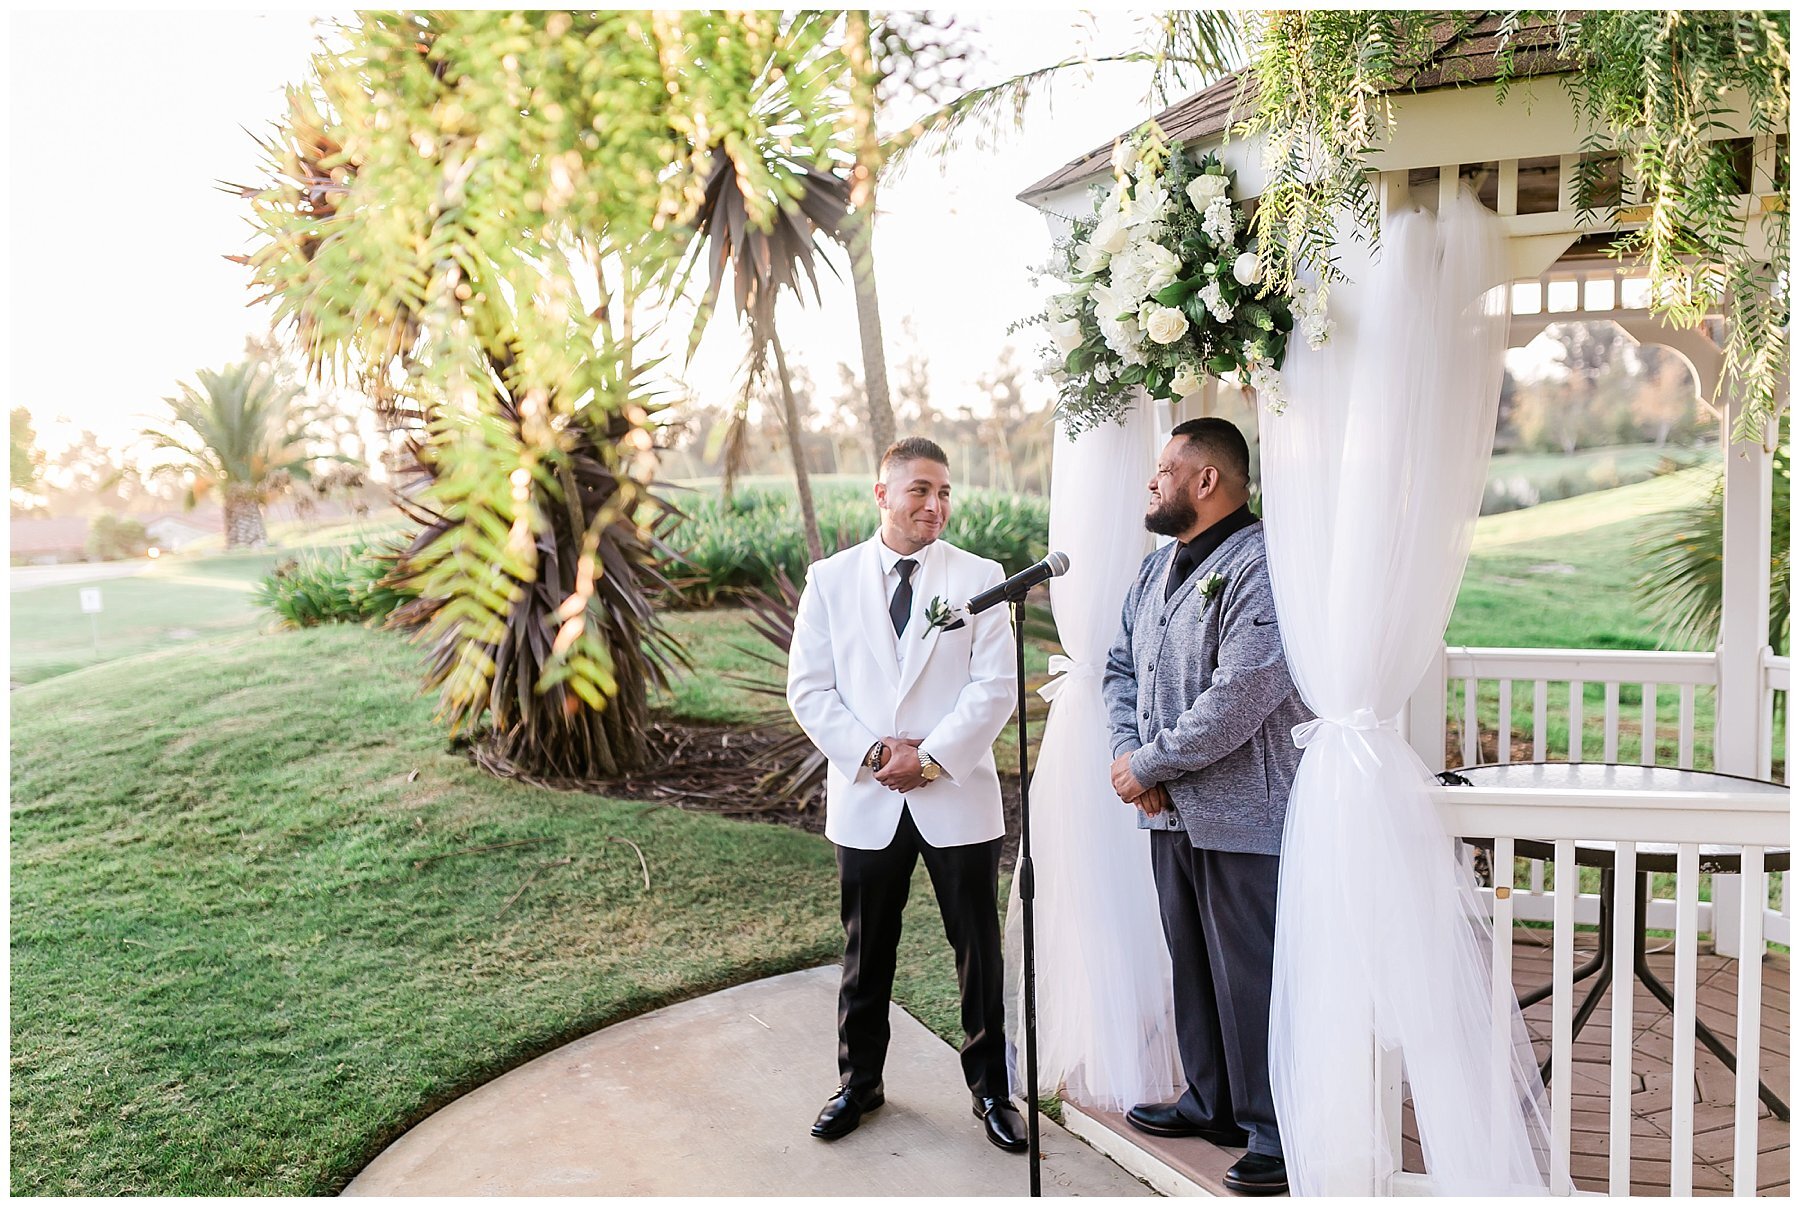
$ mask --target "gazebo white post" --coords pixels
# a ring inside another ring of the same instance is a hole
[[[1722,425],[1724,464],[1724,514],[1721,617],[1717,657],[1718,680],[1715,711],[1714,764],[1719,772],[1753,777],[1759,774],[1758,751],[1764,683],[1763,656],[1769,637],[1768,623],[1772,516],[1772,456],[1757,442],[1732,444],[1730,436],[1745,403],[1740,393],[1733,389]],[[1738,876],[1714,875],[1712,899],[1713,934],[1716,953],[1725,956],[1742,956],[1738,905],[1744,888]]]

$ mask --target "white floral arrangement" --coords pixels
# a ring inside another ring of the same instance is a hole
[[[1097,193],[1094,218],[1077,221],[1069,238],[1059,241],[1049,273],[1066,285],[1028,325],[1043,325],[1051,339],[1044,371],[1059,387],[1058,414],[1071,434],[1124,417],[1139,386],[1155,398],[1176,401],[1200,389],[1204,374],[1233,375],[1276,414],[1287,406],[1279,372],[1295,325],[1312,348],[1323,347],[1334,329],[1315,293],[1300,284],[1290,298],[1262,289],[1261,261],[1247,236],[1247,216],[1233,197],[1235,178],[1213,154],[1196,161],[1180,148],[1169,149],[1153,125],[1115,148],[1111,190]]]

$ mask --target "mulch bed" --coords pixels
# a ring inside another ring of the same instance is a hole
[[[825,825],[823,787],[802,804],[760,795],[755,786],[770,766],[768,751],[789,735],[769,726],[690,722],[659,716],[650,727],[650,744],[657,753],[656,766],[647,771],[616,778],[579,779],[528,775],[508,767],[494,766],[474,752],[475,761],[491,772],[547,788],[653,802],[688,811],[793,827],[823,836]],[[1016,857],[1019,825],[1019,789],[1016,776],[1002,776],[1002,797],[1007,825],[1001,867],[1010,869]]]

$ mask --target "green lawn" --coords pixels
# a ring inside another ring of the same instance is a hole
[[[1447,636],[1450,645],[1652,650],[1659,647],[1659,633],[1645,615],[1633,589],[1640,571],[1635,545],[1657,523],[1654,516],[1703,497],[1713,479],[1709,470],[1697,468],[1627,486],[1481,519]],[[1620,760],[1636,761],[1639,750],[1640,685],[1628,684],[1621,687]],[[1595,682],[1584,687],[1583,726],[1587,757],[1599,759],[1603,734],[1603,687]],[[1565,685],[1550,685],[1547,721],[1549,751],[1559,756],[1568,749],[1568,699]],[[1703,688],[1696,693],[1696,766],[1710,767],[1714,692]],[[1658,747],[1673,759],[1680,701],[1675,689],[1665,687],[1658,696]],[[1493,731],[1498,721],[1498,686],[1482,683],[1476,711],[1484,731]],[[1515,685],[1512,726],[1516,735],[1530,733],[1532,700],[1528,685]],[[1453,720],[1462,714],[1461,683],[1452,685],[1450,705]]]
[[[17,1194],[313,1194],[334,1192],[391,1139],[457,1095],[564,1041],[637,1012],[738,981],[835,959],[841,950],[830,845],[805,832],[493,781],[450,752],[417,685],[417,652],[398,636],[351,627],[269,634],[248,603],[248,587],[281,553],[167,560],[141,578],[106,582],[105,665],[76,669],[92,659],[72,586],[14,594],[14,675],[45,680],[15,691],[13,716],[12,1189]],[[1449,637],[1452,643],[1648,647],[1654,643],[1629,601],[1630,548],[1646,517],[1704,489],[1691,473],[1483,520]],[[667,613],[697,663],[658,704],[693,719],[743,719],[771,702],[724,683],[723,672],[761,669],[733,644],[758,645],[739,611]],[[923,871],[919,872],[895,997],[947,1039],[958,1035],[953,967]],[[608,838],[637,842],[652,869],[646,892],[631,848]],[[530,839],[528,844],[416,863],[434,855]],[[1030,645],[1034,683],[1052,646]]]
[[[1608,489],[1648,478],[1667,465],[1717,464],[1719,454],[1715,445],[1700,449],[1675,445],[1658,446],[1647,443],[1586,449],[1573,454],[1524,452],[1495,454],[1490,458],[1488,481],[1512,483],[1522,480],[1551,497]]]
[[[368,515],[324,522],[314,519],[271,521],[265,526],[272,545],[279,549],[291,550],[339,545],[357,540],[376,539],[408,530],[409,524],[396,509],[384,508]],[[183,555],[216,555],[224,552],[224,535],[220,534],[198,539],[184,547]]]
[[[286,554],[275,550],[209,557],[170,556],[154,563],[141,575],[86,584],[40,587],[11,593],[11,677],[14,683],[33,683],[104,662],[186,644],[204,644],[264,626],[273,618],[250,604],[252,587]],[[80,611],[81,586],[99,587],[104,610],[92,619]]]
[[[787,827],[732,822],[665,807],[553,792],[489,778],[446,747],[417,688],[416,652],[395,635],[339,626],[300,633],[246,634],[117,662],[16,691],[13,698],[11,1191],[23,1195],[330,1194],[401,1132],[453,1098],[536,1055],[614,1020],[732,983],[834,960],[841,951],[833,858],[825,840]],[[922,870],[904,945],[898,998],[946,1034],[955,1034],[953,971]],[[532,844],[420,862],[452,851],[530,839]],[[646,892],[633,850],[612,838],[638,843],[651,871]],[[543,863],[568,859],[542,871],[509,910],[505,903]]]

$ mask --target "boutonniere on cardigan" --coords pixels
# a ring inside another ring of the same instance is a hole
[[[1207,575],[1198,584],[1197,591],[1203,601],[1208,601],[1216,595],[1223,587],[1226,581],[1222,574],[1215,572]]]

